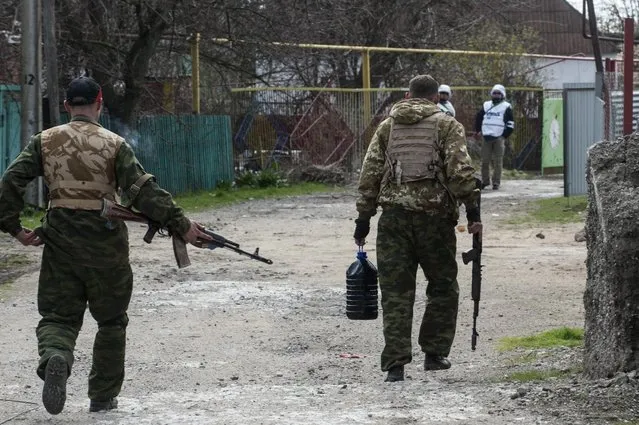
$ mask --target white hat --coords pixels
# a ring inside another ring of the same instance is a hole
[[[452,92],[451,88],[447,85],[440,85],[438,91],[440,93],[445,93],[449,95],[450,96],[452,96]]]
[[[505,99],[506,97],[506,90],[504,86],[500,84],[495,84],[491,90],[491,94],[496,91],[500,92],[503,96]]]

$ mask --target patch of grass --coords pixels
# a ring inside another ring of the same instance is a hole
[[[508,224],[543,223],[559,223],[559,224],[583,222],[585,217],[584,213],[587,207],[587,196],[574,196],[572,197],[549,198],[532,201],[528,204],[529,210],[523,214],[512,218],[508,220]]]
[[[612,423],[610,424],[613,425],[639,425],[639,420],[620,420]]]
[[[310,194],[335,191],[340,189],[325,184],[315,183],[303,183],[282,187],[274,187],[272,186],[264,188],[242,187],[230,190],[217,190],[210,192],[202,192],[180,195],[175,198],[176,202],[187,211],[193,212],[225,205],[252,200],[278,197],[306,195]]]
[[[575,347],[583,345],[583,337],[584,333],[583,329],[577,328],[563,327],[524,337],[507,337],[501,339],[498,348],[501,351],[510,351],[518,348],[535,349],[554,347]]]

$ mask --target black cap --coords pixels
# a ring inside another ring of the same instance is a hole
[[[69,104],[73,106],[84,105],[89,105],[94,103],[98,100],[101,100],[102,94],[100,85],[91,77],[80,77],[71,81],[66,92],[66,99]]]

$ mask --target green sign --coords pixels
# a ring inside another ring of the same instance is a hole
[[[559,167],[564,167],[564,136],[563,113],[563,99],[558,99],[545,99],[543,106],[543,126],[542,149],[542,168]]]

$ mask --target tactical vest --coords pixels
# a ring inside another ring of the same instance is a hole
[[[49,208],[65,208],[87,210],[101,210],[103,198],[115,201],[116,193],[115,158],[124,139],[94,123],[82,121],[73,121],[68,124],[54,127],[41,133],[41,151],[43,163],[44,178],[49,190]]]
[[[438,112],[414,124],[403,124],[392,122],[388,145],[386,153],[389,178],[397,185],[404,183],[430,179],[439,180],[444,165],[440,155],[441,148],[439,143],[438,124],[442,112]]]

